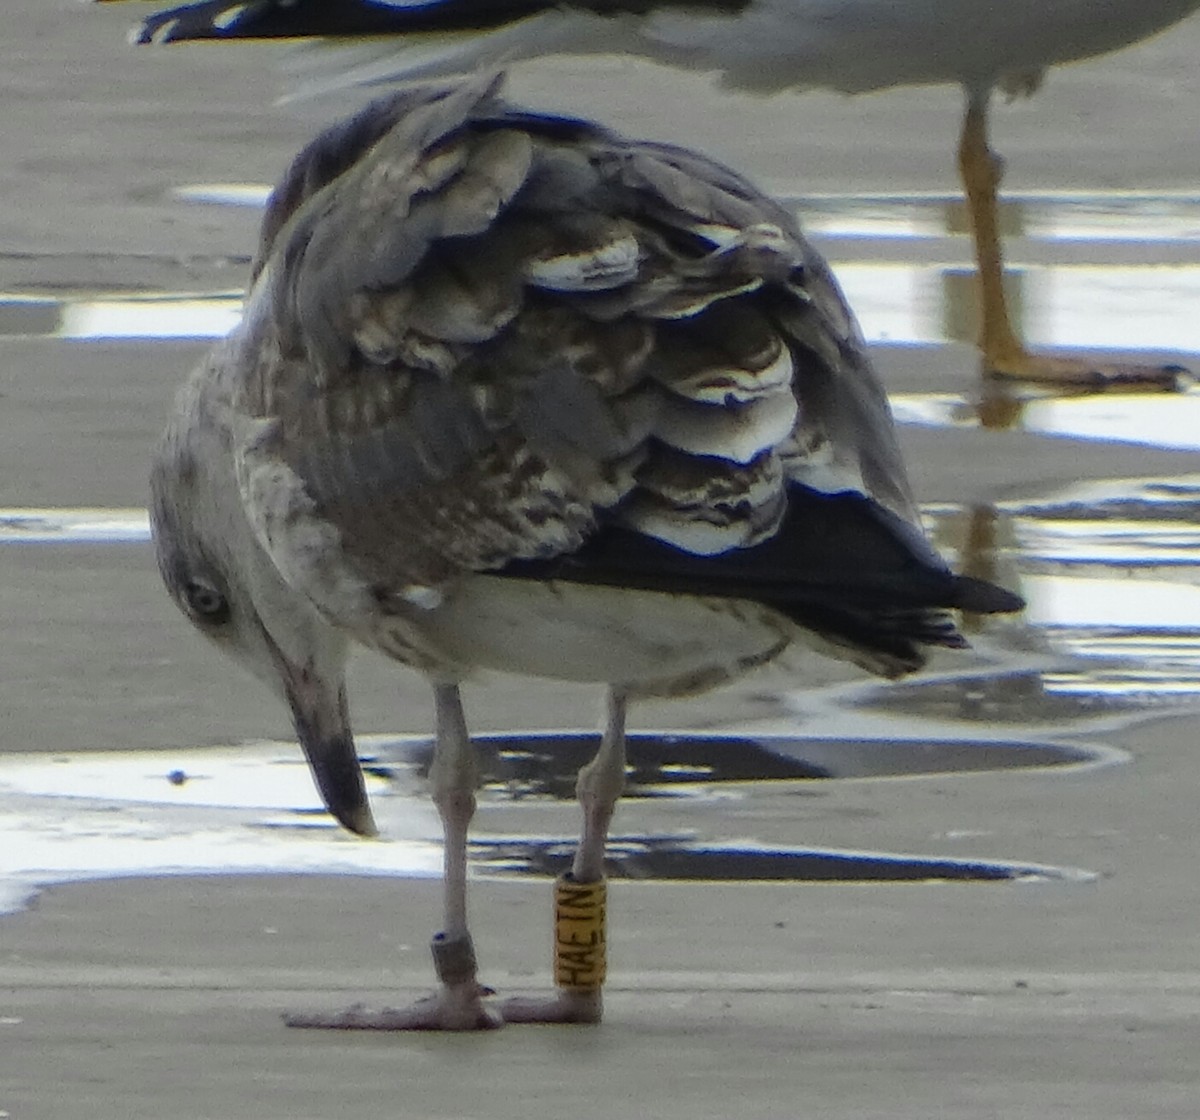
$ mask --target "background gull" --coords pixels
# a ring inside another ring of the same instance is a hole
[[[138,32],[141,42],[313,36],[352,41],[353,47],[332,55],[333,84],[367,83],[459,73],[549,54],[627,53],[674,66],[719,72],[723,86],[763,94],[810,88],[860,93],[907,85],[958,84],[966,99],[957,156],[974,242],[981,307],[980,347],[985,372],[1030,380],[1101,385],[1117,382],[1175,384],[1180,368],[1098,362],[1029,353],[1012,323],[1005,297],[997,205],[1003,163],[988,147],[988,114],[992,92],[998,87],[1010,95],[1034,93],[1049,67],[1114,51],[1164,30],[1200,7],[1200,0],[654,0],[434,0],[416,4],[374,0],[206,0],[169,9],[146,18]],[[377,37],[375,45],[364,45],[361,36]]]
[[[578,776],[584,829],[569,877],[558,885],[560,943],[582,930],[603,946],[603,845],[624,777],[625,705],[640,695],[683,695],[720,684],[802,642],[891,678],[921,667],[924,646],[965,646],[947,610],[1016,610],[1019,598],[988,583],[952,574],[923,538],[884,397],[853,319],[827,269],[786,212],[736,174],[684,149],[626,140],[595,125],[513,109],[498,99],[494,78],[406,88],[322,134],[295,159],[268,205],[243,321],[185,384],[153,468],[151,515],[160,567],[172,596],[199,629],[284,697],[326,805],[353,832],[373,832],[353,744],[344,685],[346,646],[353,640],[424,673],[436,694],[436,747],[429,778],[445,831],[445,919],[433,943],[441,990],[413,1008],[297,1017],[297,1025],[381,1028],[475,1028],[498,1021],[481,999],[466,916],[466,841],[477,775],[458,695],[461,681],[487,669],[608,686],[608,720],[597,756]],[[591,954],[584,975],[565,966],[560,946],[553,1000],[508,999],[500,1010],[506,1020],[596,1021],[604,958]],[[570,907],[584,887],[592,910],[574,925]]]

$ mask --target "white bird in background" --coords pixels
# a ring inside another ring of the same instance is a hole
[[[624,53],[679,67],[717,72],[724,87],[764,94],[817,87],[852,93],[923,84],[959,84],[965,92],[965,110],[957,154],[973,232],[981,309],[980,348],[985,371],[1012,378],[1099,386],[1117,382],[1174,383],[1179,367],[1105,364],[1030,353],[1013,326],[1005,297],[997,209],[1001,164],[988,142],[989,101],[994,90],[1031,93],[1049,67],[1110,52],[1152,36],[1200,8],[1200,0],[429,0],[423,4],[377,0],[211,0],[175,7],[145,19],[139,33],[141,42],[313,36],[330,37],[383,36],[375,46],[356,44],[340,81],[367,83],[448,75],[545,55]]]
[[[319,136],[295,160],[269,201],[243,320],[186,384],[153,467],[151,516],[160,568],[172,596],[196,627],[284,698],[326,804],[351,831],[373,832],[353,741],[344,686],[347,641],[354,640],[425,674],[436,695],[436,745],[429,778],[445,832],[445,922],[433,945],[441,990],[410,1008],[296,1017],[295,1025],[382,1029],[469,1029],[497,1024],[478,985],[466,911],[467,830],[475,807],[476,767],[459,700],[459,683],[483,669],[607,685],[609,718],[596,759],[578,775],[584,828],[570,874],[557,884],[556,996],[503,1002],[505,1021],[598,1021],[602,1009],[604,848],[625,774],[625,708],[630,697],[695,693],[735,677],[801,643],[893,678],[921,667],[924,646],[965,646],[948,609],[988,613],[1019,609],[1020,598],[982,580],[953,575],[923,537],[885,398],[848,306],[789,213],[735,173],[685,149],[628,140],[590,123],[516,110],[498,99],[494,78],[401,89]]]

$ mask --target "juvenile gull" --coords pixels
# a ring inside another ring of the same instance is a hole
[[[243,322],[184,386],[153,467],[151,516],[159,564],[170,593],[197,628],[283,696],[326,805],[353,832],[374,831],[353,745],[343,678],[348,643],[354,640],[425,674],[436,695],[436,743],[429,781],[445,830],[445,916],[434,946],[439,994],[410,1008],[296,1017],[296,1025],[467,1030],[500,1021],[482,1001],[466,919],[466,838],[475,803],[476,765],[459,702],[459,682],[487,669],[608,686],[608,720],[596,758],[578,775],[584,827],[570,875],[558,885],[560,950],[554,999],[508,999],[499,1010],[507,1021],[598,1021],[601,1011],[604,841],[624,776],[625,705],[636,696],[681,695],[718,685],[802,642],[891,678],[921,667],[924,646],[965,646],[947,610],[1017,610],[1021,600],[994,585],[952,574],[923,538],[885,399],[853,319],[825,265],[784,210],[735,173],[685,149],[628,140],[593,124],[514,109],[498,98],[497,80],[480,78],[395,92],[320,136],[298,156],[269,201]],[[572,965],[572,944],[600,946]]]
[[[980,348],[985,372],[1025,379],[1098,385],[1116,382],[1176,383],[1179,367],[1100,363],[1030,353],[1012,323],[1005,296],[996,204],[1003,164],[988,146],[988,112],[993,89],[1013,95],[1034,93],[1049,67],[1114,51],[1158,33],[1200,8],[1200,0],[433,0],[414,4],[375,0],[206,0],[170,8],[146,18],[136,33],[142,42],[311,36],[352,43],[351,49],[333,53],[334,83],[386,81],[458,73],[543,55],[626,53],[674,66],[718,73],[725,87],[765,94],[815,87],[857,94],[908,85],[958,84],[966,97],[957,157],[974,240],[981,306]],[[374,47],[360,36],[378,36]]]

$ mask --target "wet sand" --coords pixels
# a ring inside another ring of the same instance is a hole
[[[1200,896],[1194,877],[1194,716],[1068,723],[1050,730],[1129,750],[1131,764],[1075,774],[1016,773],[894,782],[852,782],[713,805],[626,804],[620,829],[693,829],[707,836],[1039,862],[1098,871],[1096,882],[917,886],[616,883],[611,891],[612,980],[607,1023],[599,1029],[514,1029],[474,1038],[344,1036],[288,1032],[278,1022],[280,1010],[407,997],[428,987],[427,937],[437,919],[436,884],[349,877],[204,877],[114,881],[49,888],[27,912],[0,918],[0,1113],[22,1120],[107,1116],[213,1118],[249,1110],[269,1120],[349,1112],[435,1118],[635,1115],[713,1117],[1194,1117],[1200,1092],[1196,1063]],[[0,291],[59,296],[85,291],[215,291],[238,287],[255,238],[255,211],[179,204],[171,188],[197,182],[273,180],[303,141],[347,104],[274,105],[276,48],[134,51],[125,47],[126,8],[11,0],[0,57],[8,88],[0,128],[5,206],[0,209]],[[159,588],[148,546],[127,545],[0,547],[2,752],[211,745],[290,733],[283,711],[190,633]],[[622,128],[705,147],[783,192],[952,191],[958,93],[923,89],[853,101],[816,94],[747,106],[694,80],[631,67],[554,63],[523,70],[511,88],[530,103],[600,116]],[[142,506],[147,456],[182,374],[204,349],[200,342],[84,342],[0,336],[0,506]],[[1192,189],[1196,186],[1199,20],[1114,58],[1056,73],[1035,101],[997,110],[996,138],[1015,189]],[[915,486],[924,501],[974,504],[1050,490],[1075,480],[1196,473],[1197,454],[1010,432],[904,430]],[[480,881],[473,898],[486,980],[507,991],[547,984],[548,887],[541,883]],[[584,724],[598,708],[589,690],[496,679],[470,693],[471,718],[479,729]],[[783,716],[777,698],[797,682],[778,669],[695,703],[647,706],[642,726],[720,726]],[[427,730],[431,714],[423,685],[366,658],[356,665],[352,699],[360,731]],[[895,391],[959,389],[975,375],[969,347],[878,347],[880,365]],[[570,832],[571,808],[552,806],[540,826]],[[850,679],[849,671],[826,665],[818,681]]]

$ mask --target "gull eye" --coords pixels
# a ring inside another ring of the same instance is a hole
[[[209,581],[199,578],[193,578],[184,585],[183,596],[188,611],[199,621],[212,624],[220,624],[228,621],[230,614],[229,604],[225,596]]]

